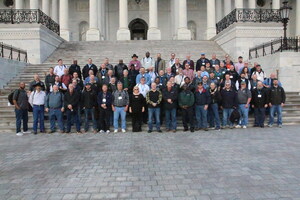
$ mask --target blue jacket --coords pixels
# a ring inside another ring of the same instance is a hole
[[[107,92],[106,95],[106,102],[103,102],[103,93],[102,91],[98,93],[97,101],[100,108],[101,106],[101,104],[107,104],[105,105],[109,108],[107,109],[111,109],[112,101],[112,94],[111,92]]]
[[[198,89],[195,93],[195,105],[209,105],[211,101],[211,99],[210,95],[207,90],[203,89],[202,93],[200,93]]]
[[[151,84],[151,78],[149,74],[147,73],[143,74],[145,75],[139,74],[137,75],[136,80],[136,84],[139,84],[140,83],[140,79],[143,77],[145,77],[146,81],[146,83],[149,87]]]

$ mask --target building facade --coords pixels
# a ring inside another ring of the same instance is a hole
[[[19,9],[40,9],[47,15],[60,24],[60,32],[61,37],[68,41],[72,41],[123,40],[204,40],[210,39],[216,35],[216,23],[229,13],[235,8],[268,8],[279,9],[282,4],[282,0],[17,0],[11,1],[5,0],[1,2],[0,8],[5,8],[9,7]],[[300,0],[290,0],[289,3],[293,9],[290,16],[291,20],[288,26],[288,36],[300,36]]]

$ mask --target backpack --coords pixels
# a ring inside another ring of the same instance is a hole
[[[14,105],[13,100],[14,93],[17,91],[17,98],[16,98],[18,101],[19,94],[19,92],[20,94],[19,89],[17,89],[13,91],[8,95],[8,100],[11,105]]]
[[[240,114],[238,110],[239,109],[234,109],[230,116],[230,119],[229,119],[231,123],[233,123],[238,122],[240,118]]]

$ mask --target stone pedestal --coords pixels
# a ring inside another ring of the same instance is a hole
[[[191,34],[190,30],[189,30],[186,28],[179,28],[177,34],[177,39],[180,40],[191,40]]]
[[[86,34],[86,40],[89,41],[97,41],[101,40],[101,35],[99,29],[89,29]]]
[[[155,28],[152,28],[148,30],[147,37],[148,40],[161,40],[161,31],[159,29]]]
[[[130,40],[131,38],[130,37],[130,33],[129,29],[119,29],[117,32],[117,40]]]
[[[71,39],[71,35],[69,30],[60,30],[60,37],[67,41],[70,41]]]

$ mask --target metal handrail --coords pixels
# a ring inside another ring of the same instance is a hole
[[[4,44],[2,41],[0,44],[1,49],[0,53],[0,57],[9,59],[14,60],[25,62],[27,63],[28,62],[27,51],[14,47],[11,45]]]

